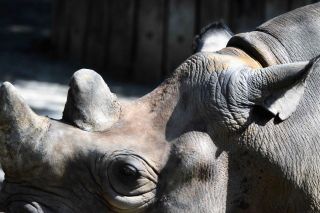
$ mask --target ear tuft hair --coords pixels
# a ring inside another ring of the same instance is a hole
[[[198,52],[214,52],[219,50],[225,47],[230,39],[233,35],[233,34],[227,25],[220,21],[221,22],[215,22],[208,25],[201,30],[200,34],[195,37],[193,44],[193,49],[195,53]]]

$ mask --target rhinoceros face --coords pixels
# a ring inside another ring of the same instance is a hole
[[[1,163],[6,174],[1,200],[3,212],[140,212],[194,211],[211,209],[220,211],[224,209],[226,200],[227,162],[226,154],[219,151],[207,134],[203,132],[205,126],[199,125],[199,121],[192,116],[192,109],[179,100],[179,83],[170,79],[153,92],[133,103],[120,105],[100,76],[93,71],[82,70],[75,73],[71,81],[67,102],[62,121],[58,121],[36,115],[23,101],[11,84],[7,83],[2,84],[0,97],[1,105],[0,115],[1,119],[1,143],[0,147]]]
[[[2,210],[9,212],[184,212],[222,212],[234,210],[233,204],[245,210],[249,205],[243,201],[242,193],[249,192],[241,186],[249,169],[242,169],[240,161],[247,158],[228,154],[232,150],[226,147],[234,137],[250,120],[252,106],[258,104],[264,105],[267,109],[283,118],[289,115],[297,101],[291,103],[289,109],[283,112],[283,101],[297,94],[283,89],[293,84],[294,92],[300,91],[301,85],[298,79],[303,78],[306,63],[299,63],[291,65],[282,65],[264,69],[258,69],[259,65],[249,57],[226,55],[215,53],[198,53],[190,58],[177,69],[173,76],[149,94],[133,103],[121,105],[97,73],[87,70],[78,71],[71,80],[69,93],[62,120],[58,121],[36,115],[22,100],[10,83],[4,83],[0,88],[0,160],[6,175],[1,197]],[[264,184],[256,181],[254,192],[264,192],[271,198],[279,194],[270,192],[266,185],[274,182],[267,178]],[[260,170],[261,164],[254,167]],[[259,207],[258,200],[255,207]],[[252,193],[251,198],[256,194]]]

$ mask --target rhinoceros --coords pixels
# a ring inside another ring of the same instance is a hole
[[[60,212],[64,213],[79,212],[320,212],[320,132],[319,128],[320,114],[320,74],[320,64],[318,56],[320,52],[320,2],[293,11],[272,19],[251,32],[234,35],[230,39],[226,47],[213,53],[209,48],[194,48],[200,50],[182,63],[169,78],[149,94],[131,103],[119,103],[100,75],[90,70],[78,70],[72,77],[62,120],[56,120],[36,115],[22,99],[10,82],[3,83],[0,90],[0,161],[5,172],[5,179],[1,193],[1,210],[5,212]]]

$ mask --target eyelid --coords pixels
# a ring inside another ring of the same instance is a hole
[[[117,208],[122,209],[127,209],[142,208],[153,201],[155,197],[158,177],[156,172],[147,160],[133,153],[128,153],[127,150],[124,154],[119,151],[113,153],[110,155],[105,154],[100,162],[102,166],[99,169],[99,175],[102,188],[102,195],[108,204]],[[138,170],[139,174],[137,178],[123,184],[121,180],[117,174],[117,168],[112,166],[122,166],[127,165],[125,164],[132,166]],[[118,162],[118,165],[114,165]]]
[[[109,161],[107,168],[107,175],[106,177],[109,184],[114,191],[122,195],[125,195],[125,193],[131,194],[138,194],[140,189],[142,190],[141,194],[151,189],[152,191],[155,187],[157,182],[157,175],[145,160],[135,155],[130,155],[124,154],[126,155],[118,155],[114,157],[112,161]],[[119,176],[117,178],[117,170],[125,165],[129,165],[136,169],[139,174],[136,179],[131,180],[129,178],[127,182]]]

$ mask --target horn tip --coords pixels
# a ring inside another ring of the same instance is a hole
[[[4,81],[0,87],[0,101],[2,104],[0,105],[2,105],[9,101],[12,101],[18,98],[19,100],[20,98],[20,97],[17,93],[16,89],[11,83],[6,81],[5,83]]]
[[[83,74],[97,74],[94,70],[85,68],[81,68],[83,69],[80,69],[74,73],[74,75]]]
[[[9,91],[15,89],[14,87],[10,82],[6,81],[4,82],[3,82],[0,88],[1,91]]]
[[[96,72],[94,70],[88,69],[82,68],[84,69],[81,69],[77,71],[73,74],[72,79],[77,80],[81,80],[81,81],[93,79],[97,78],[97,77],[102,79],[102,77]]]
[[[99,85],[103,85],[103,87],[108,87],[105,83],[103,79],[98,73],[93,70],[87,69],[80,69],[74,73],[70,81],[70,87],[82,92],[85,91],[92,90],[95,88],[99,88]]]
[[[10,82],[6,81],[2,83],[1,87],[6,86],[6,87],[9,86],[13,86]]]

